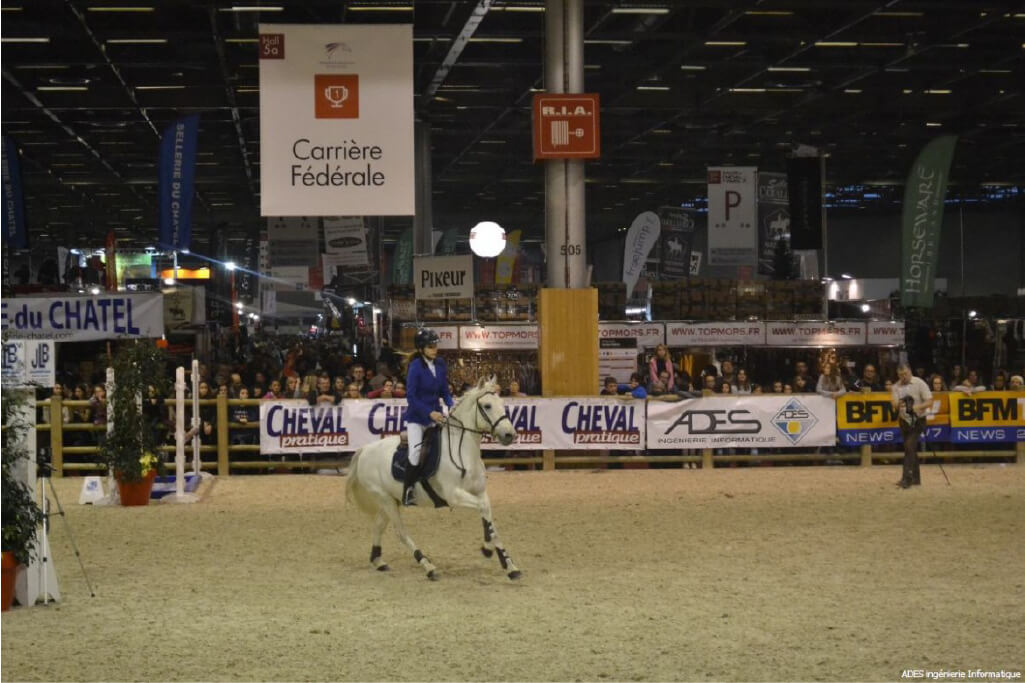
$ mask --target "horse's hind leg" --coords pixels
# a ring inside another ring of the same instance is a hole
[[[480,551],[486,557],[491,557],[493,553],[497,553],[501,565],[510,579],[519,579],[522,575],[521,571],[515,565],[498,536],[494,522],[489,497],[486,492],[477,497],[459,488],[448,497],[451,504],[479,509],[482,519],[484,541]]]
[[[381,545],[382,535],[389,521],[388,516],[382,511],[378,511],[374,525],[372,550],[370,560],[371,564],[379,571],[387,571],[391,568],[381,559]]]
[[[437,575],[436,568],[428,559],[416,545],[412,538],[408,535],[401,517],[397,503],[390,501],[383,509],[386,514],[388,519],[392,524],[401,542],[408,547],[413,554],[415,560],[424,570],[428,579],[437,580]]]

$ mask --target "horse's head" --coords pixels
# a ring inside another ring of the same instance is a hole
[[[517,435],[511,421],[506,413],[504,402],[499,394],[500,388],[494,376],[487,379],[482,379],[464,395],[464,401],[468,401],[475,406],[475,410],[476,429],[482,432],[489,433],[500,443],[504,446],[510,445],[515,439]]]

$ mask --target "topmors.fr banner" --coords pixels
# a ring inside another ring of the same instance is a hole
[[[323,25],[261,24],[259,29],[261,170],[261,214],[265,216],[414,215],[414,186],[413,39],[411,25]]]

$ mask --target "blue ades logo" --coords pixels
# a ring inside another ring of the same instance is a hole
[[[807,435],[818,422],[818,418],[797,399],[790,399],[776,414],[772,420],[772,424],[794,445],[800,442],[803,437]]]

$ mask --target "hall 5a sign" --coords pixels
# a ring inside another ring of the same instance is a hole
[[[415,296],[416,300],[431,299],[451,299],[472,298],[474,294],[473,269],[473,255],[461,255],[459,256],[414,257],[414,274]]]

